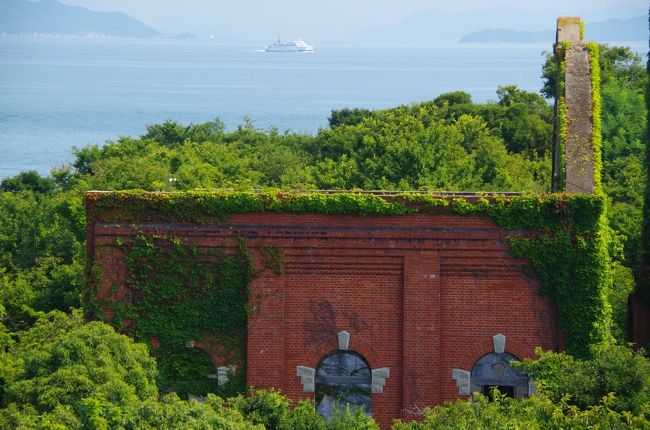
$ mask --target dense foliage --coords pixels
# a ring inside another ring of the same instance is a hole
[[[204,395],[210,392],[221,394],[246,391],[242,378],[231,378],[226,386],[219,386],[216,379],[209,379],[206,375],[215,374],[216,370],[208,356],[196,349],[189,349],[184,345],[189,341],[215,342],[222,346],[227,354],[217,358],[219,362],[240,363],[244,361],[245,338],[248,316],[248,285],[255,272],[244,244],[240,243],[238,252],[232,255],[222,251],[202,252],[200,248],[183,245],[180,240],[163,236],[147,236],[140,234],[133,241],[118,244],[126,253],[126,262],[130,275],[127,281],[129,296],[118,302],[107,300],[102,304],[113,311],[111,323],[141,342],[150,343],[154,337],[159,344],[152,352],[157,359],[160,372],[160,385],[166,389],[171,389],[181,395]],[[122,327],[125,319],[129,322],[128,326]],[[211,338],[206,339],[207,332]]]
[[[558,353],[537,351],[538,358],[534,360],[528,359],[519,364],[541,387],[542,391],[557,403],[563,399],[568,403],[584,409],[598,405],[604,398],[608,397],[608,407],[618,412],[629,411],[633,413],[641,413],[650,403],[650,361],[640,353],[634,352],[623,346],[609,345],[591,345],[591,359],[577,359],[565,353]]]
[[[257,391],[248,396],[231,397],[225,400],[210,393],[201,402],[181,400],[175,393],[160,396],[155,384],[155,360],[148,355],[148,349],[100,322],[84,324],[78,312],[70,317],[57,311],[41,317],[32,328],[23,332],[18,342],[3,340],[0,362],[1,393],[0,429],[219,429],[334,430],[379,429],[373,419],[358,411],[339,411],[329,422],[318,414],[312,402],[304,400],[294,404],[278,393],[271,391]],[[650,428],[650,363],[646,358],[623,347],[595,347],[591,359],[577,360],[565,354],[541,353],[540,360],[528,360],[521,365],[539,381],[540,395],[518,402],[495,393],[491,402],[477,393],[475,402],[458,401],[424,410],[421,422],[394,422],[394,430],[524,428],[541,429]]]
[[[614,332],[617,339],[624,340],[625,325],[627,318],[627,297],[635,287],[631,270],[641,259],[639,254],[649,241],[641,241],[641,229],[643,224],[647,224],[647,217],[643,217],[643,195],[648,175],[647,163],[644,159],[648,139],[647,130],[648,111],[644,100],[649,77],[638,55],[627,47],[610,47],[601,45],[599,51],[599,75],[601,83],[601,111],[602,188],[608,201],[607,216],[612,232],[610,251],[613,261],[613,283],[609,295],[616,324]],[[541,92],[547,97],[552,97],[561,83],[559,76],[560,66],[551,54],[547,54],[547,60],[543,69],[545,84]]]
[[[393,430],[474,429],[492,429],[496,428],[519,429],[609,429],[650,428],[650,361],[640,353],[636,353],[623,346],[609,345],[593,345],[590,359],[577,359],[565,353],[538,352],[538,359],[513,364],[522,368],[536,380],[540,391],[539,395],[519,401],[503,396],[496,390],[489,399],[476,393],[474,402],[459,401],[423,410],[423,421],[407,423],[395,422]]]
[[[126,407],[138,402],[157,399],[158,391],[155,381],[157,372],[155,360],[150,357],[147,347],[115,332],[113,328],[100,322],[84,323],[81,313],[76,312],[69,316],[58,311],[54,311],[40,317],[30,329],[21,332],[15,340],[4,344],[0,357],[1,399],[0,428],[78,427],[88,405],[93,402],[107,403],[116,408]]]
[[[160,396],[163,388],[176,388],[182,395],[194,390],[179,383],[208,370],[211,364],[173,349],[164,352],[181,356],[178,360],[156,362],[150,351],[99,322],[85,324],[72,309],[91,302],[84,294],[84,246],[86,222],[82,196],[89,189],[193,190],[203,188],[268,189],[287,190],[346,189],[504,191],[548,192],[550,183],[550,149],[553,109],[542,96],[510,86],[499,87],[496,101],[478,105],[463,91],[440,95],[432,101],[380,111],[345,109],[331,112],[330,126],[313,135],[257,129],[250,120],[230,133],[219,120],[185,126],[173,121],[148,126],[146,134],[76,149],[74,162],[44,177],[29,171],[0,182],[0,409],[0,428],[234,428],[332,429],[377,428],[372,419],[348,411],[325,423],[308,401],[293,405],[276,393],[260,393],[252,398],[236,397],[226,401],[209,394],[204,403],[182,400],[175,394]],[[649,77],[638,56],[627,48],[601,46],[599,59],[602,105],[602,185],[610,234],[604,227],[605,218],[564,225],[552,216],[520,217],[545,207],[544,198],[523,198],[517,205],[453,202],[446,209],[491,216],[503,226],[536,228],[549,232],[534,242],[511,239],[513,253],[530,260],[548,292],[565,305],[563,328],[578,344],[568,346],[584,353],[587,342],[614,337],[624,343],[627,297],[635,286],[630,268],[644,256],[647,265],[649,241],[641,241],[643,195],[650,158],[647,146],[647,106],[643,99]],[[647,358],[619,349],[596,348],[579,358],[549,353],[527,367],[542,383],[542,395],[525,401],[458,402],[425,411],[424,423],[396,423],[395,428],[494,428],[496,422],[503,428],[649,428]],[[315,193],[280,200],[242,193],[250,210],[266,210],[371,213],[402,213],[414,207],[446,208],[447,200],[421,196],[389,203],[381,199],[360,201],[341,195],[330,200]],[[151,203],[174,219],[203,220],[192,205],[184,207],[171,196]],[[223,201],[207,213],[214,221],[243,208],[240,197]],[[556,93],[558,64],[549,58],[544,68],[544,97]],[[569,271],[553,271],[553,258],[568,257],[575,263]],[[608,317],[601,301],[608,300],[616,323],[612,329],[603,323]],[[130,328],[143,341],[147,336],[146,325]],[[570,319],[587,314],[593,324],[584,326]],[[111,214],[120,220],[129,214],[126,209]],[[604,275],[610,262],[613,275],[610,282]],[[590,199],[569,203],[577,205],[603,201]],[[584,288],[597,294],[584,298],[580,295]],[[581,230],[584,225],[597,226],[598,232]],[[190,334],[180,329],[174,342]],[[590,213],[602,218],[601,206]]]
[[[645,166],[642,170],[645,174],[647,181],[645,185],[643,212],[642,238],[641,243],[639,261],[640,265],[637,269],[638,291],[639,295],[646,303],[650,303],[650,208],[650,144],[646,143],[645,154]],[[650,111],[650,80],[646,84],[646,108]],[[650,141],[650,117],[648,115],[646,125],[646,142]],[[650,76],[650,51],[649,53],[646,71]]]
[[[536,396],[523,400],[517,401],[507,397],[500,397],[498,392],[492,394],[491,400],[477,393],[475,402],[465,402],[459,401],[424,410],[422,422],[398,423],[393,426],[393,430],[479,430],[508,429],[555,430],[580,430],[603,429],[613,430],[622,429],[647,429],[650,425],[648,405],[645,405],[644,411],[638,414],[634,414],[627,412],[621,413],[611,408],[611,398],[606,397],[597,405],[584,409],[580,409],[567,403],[564,399],[554,402],[545,396]]]

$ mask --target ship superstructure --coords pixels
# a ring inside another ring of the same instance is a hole
[[[282,41],[278,36],[278,40],[273,43],[266,48],[265,51],[270,52],[314,52],[313,46],[306,44],[300,37],[296,40],[286,41]]]

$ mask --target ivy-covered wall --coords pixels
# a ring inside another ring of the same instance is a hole
[[[609,310],[605,301],[605,290],[609,281],[607,246],[608,238],[603,216],[604,202],[599,195],[504,195],[408,193],[318,192],[284,193],[269,192],[197,191],[178,193],[156,193],[137,191],[89,192],[86,197],[90,233],[96,223],[224,223],[232,214],[256,212],[339,214],[396,216],[421,213],[433,213],[488,217],[494,220],[503,230],[513,256],[527,262],[541,282],[542,293],[553,297],[558,309],[559,326],[566,335],[566,350],[581,357],[588,353],[588,344],[601,342],[608,336]],[[129,285],[136,295],[125,298],[127,317],[141,338],[157,333],[163,343],[180,341],[204,331],[206,322],[194,314],[210,288],[217,294],[231,294],[226,304],[217,300],[213,305],[243,310],[218,321],[210,321],[226,339],[244,328],[246,323],[247,284],[255,270],[245,256],[243,243],[235,256],[227,254],[203,255],[199,249],[180,244],[175,238],[138,236],[134,241],[122,244],[129,267]],[[275,261],[277,274],[282,268],[270,251],[268,261]],[[171,317],[171,306],[179,312],[182,318]],[[181,290],[180,285],[191,286]]]

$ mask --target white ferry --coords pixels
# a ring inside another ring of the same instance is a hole
[[[307,44],[301,39],[290,41],[282,41],[279,37],[277,41],[276,41],[265,49],[266,52],[314,52],[313,46]]]

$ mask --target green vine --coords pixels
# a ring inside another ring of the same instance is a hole
[[[579,36],[579,40],[581,41],[584,40],[585,28],[585,24],[583,20],[580,20]]]
[[[608,231],[603,224],[595,236],[562,232],[552,235],[544,235],[535,239],[512,237],[507,238],[511,248],[511,253],[514,257],[528,260],[540,279],[542,286],[540,293],[554,297],[558,310],[559,325],[566,337],[566,350],[574,355],[583,357],[589,354],[588,345],[599,343],[609,338],[611,311],[606,302],[606,287],[610,281],[607,247],[608,237],[602,233]]]
[[[151,193],[131,191],[93,194],[89,208],[95,221],[118,223],[152,220],[159,222],[211,222],[215,219],[227,220],[230,214],[262,211],[278,212],[393,216],[420,213],[454,213],[459,215],[489,217],[505,230],[514,257],[528,260],[541,280],[542,292],[553,297],[558,307],[560,327],[566,335],[566,351],[579,356],[588,355],[588,344],[601,342],[607,338],[609,312],[604,297],[610,278],[607,251],[608,231],[604,222],[604,201],[601,195],[475,195],[456,198],[442,194],[407,193],[382,195],[359,192],[323,193],[284,193],[217,191],[182,193]],[[124,245],[130,276],[127,283],[133,295],[129,302],[138,315],[131,329],[138,338],[145,340],[157,335],[163,345],[178,346],[191,339],[199,339],[207,333],[216,333],[219,341],[235,349],[242,348],[247,318],[246,308],[247,286],[255,271],[241,240],[239,253],[231,254],[184,245],[177,239],[161,236],[148,237],[140,234]],[[267,266],[279,274],[283,269],[281,252],[272,248],[260,250]],[[181,220],[174,218],[175,214],[181,214]]]
[[[207,250],[183,244],[178,238],[158,235],[150,236],[139,233],[130,241],[117,240],[116,245],[124,251],[129,275],[126,280],[127,295],[123,301],[110,301],[106,304],[113,312],[112,323],[128,332],[137,340],[149,343],[155,338],[161,345],[153,350],[161,369],[160,383],[163,388],[172,388],[184,394],[203,394],[208,391],[220,392],[216,380],[207,378],[206,364],[187,357],[202,353],[186,348],[187,341],[200,341],[219,345],[227,350],[229,362],[242,362],[245,354],[245,339],[248,317],[248,285],[256,273],[243,240],[238,241],[235,254],[213,249]],[[196,363],[196,368],[189,368],[195,379],[188,378],[183,372],[188,372],[188,361]],[[217,373],[215,368],[207,374]]]
[[[559,62],[559,73],[556,90],[557,91],[556,98],[558,102],[558,110],[557,114],[558,128],[558,147],[557,149],[559,157],[558,162],[557,186],[558,190],[564,190],[566,186],[566,176],[565,155],[566,143],[568,139],[568,130],[567,109],[565,94],[566,52],[569,46],[569,42],[562,42],[559,44],[557,57]]]
[[[86,283],[89,287],[82,290],[81,295],[81,299],[82,307],[86,316],[90,318],[95,318],[101,320],[105,320],[105,316],[102,309],[102,304],[95,293],[96,289],[101,283],[104,271],[102,266],[98,263],[91,263],[88,258],[85,265],[84,274]]]
[[[259,248],[260,253],[264,260],[265,265],[270,269],[277,275],[282,275],[284,272],[284,250],[280,248],[272,247],[265,247],[263,246]]]
[[[587,44],[587,50],[590,56],[592,108],[592,142],[594,169],[594,184],[596,193],[601,192],[602,148],[602,130],[600,80],[599,49],[598,44],[592,41]]]

